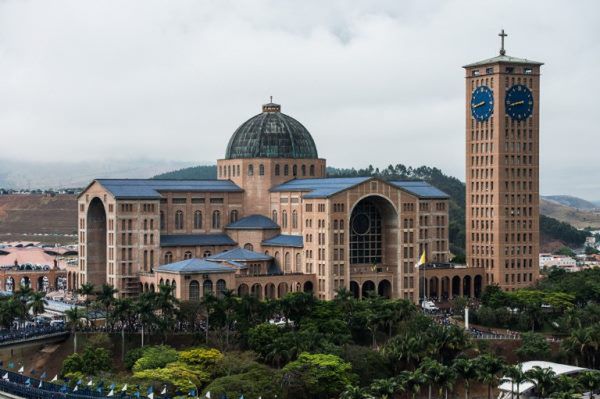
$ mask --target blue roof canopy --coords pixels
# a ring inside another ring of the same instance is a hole
[[[243,192],[241,188],[229,180],[170,180],[148,179],[96,179],[96,181],[108,190],[115,198],[122,199],[161,199],[160,192]]]
[[[216,262],[211,262],[204,259],[193,258],[168,264],[162,265],[157,268],[157,272],[166,272],[182,274],[211,273],[231,273],[235,272],[235,269],[220,264]]]
[[[420,198],[429,199],[448,199],[449,195],[435,187],[426,182],[422,181],[390,181],[389,183]]]
[[[353,177],[349,178],[331,178],[309,179],[296,179],[286,182],[271,189],[274,192],[291,192],[295,191],[304,192],[303,198],[326,198],[351,188],[362,183],[375,178],[373,177]],[[447,194],[426,182],[422,181],[383,181],[418,197],[427,199],[436,198],[444,199],[449,197]]]
[[[223,261],[268,261],[273,258],[269,255],[265,254],[248,250],[244,248],[236,248],[231,250],[225,251],[207,258],[208,260]]]
[[[183,234],[161,235],[160,240],[160,246],[163,247],[190,246],[209,246],[232,245],[237,245],[236,242],[227,235],[223,233],[217,233],[215,234]]]
[[[289,235],[281,234],[266,240],[262,241],[262,245],[271,246],[279,246],[292,247],[303,248],[303,236]]]
[[[279,227],[274,221],[267,217],[262,215],[250,215],[242,218],[237,221],[226,226],[227,229],[248,229],[250,230],[255,229],[259,229],[263,230],[268,229],[279,229]]]

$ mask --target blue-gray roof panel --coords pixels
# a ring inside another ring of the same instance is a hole
[[[390,181],[389,183],[414,195],[420,198],[429,199],[445,199],[449,198],[449,195],[435,187],[426,182],[422,181]]]
[[[272,259],[272,257],[268,255],[261,253],[256,252],[242,248],[237,248],[226,251],[224,251],[218,254],[211,256],[207,258],[208,260],[225,261],[267,261]]]
[[[148,179],[95,179],[118,199],[157,199],[161,198],[160,192],[243,192],[241,188],[229,180],[170,180]]]
[[[228,229],[279,229],[279,226],[269,218],[265,216],[261,215],[249,215],[251,216],[244,217],[233,223],[232,223],[225,227]]]
[[[230,238],[227,234],[221,233],[214,234],[183,234],[161,235],[160,240],[160,246],[163,247],[188,246],[209,246],[232,245],[236,245],[236,242]]]
[[[303,237],[301,236],[281,234],[266,240],[262,241],[262,245],[271,246],[279,246],[292,247],[303,248]]]
[[[229,267],[220,264],[216,262],[211,262],[203,259],[194,258],[159,266],[156,270],[159,272],[184,273],[188,274],[201,273],[232,273],[236,271]]]

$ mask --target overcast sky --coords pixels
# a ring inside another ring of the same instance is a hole
[[[497,55],[499,46],[498,30],[505,28],[507,54],[544,62],[541,85],[541,190],[543,194],[571,194],[600,201],[599,123],[600,105],[600,1],[373,1],[184,1],[0,0],[0,158],[74,160],[117,158],[152,158],[212,163],[223,156],[228,139],[238,125],[258,112],[272,94],[284,112],[302,122],[314,136],[320,154],[331,166],[344,167],[384,166],[390,163],[435,166],[464,180],[464,72],[461,65]]]

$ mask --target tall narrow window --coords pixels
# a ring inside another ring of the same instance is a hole
[[[293,165],[292,172],[293,170],[293,176],[297,176],[297,165]]]
[[[164,212],[162,211],[160,211],[160,229],[163,230],[165,229],[165,219]]]
[[[184,222],[183,211],[179,210],[177,210],[175,216],[175,229],[180,230],[184,228]]]
[[[277,212],[278,211],[274,210],[272,212],[272,218],[273,222],[277,223],[278,222],[277,220],[278,214],[277,216]]]
[[[288,223],[287,216],[287,211],[283,210],[282,213],[282,220],[281,224],[283,228],[287,228],[287,221]]]
[[[310,175],[311,176],[315,176],[315,167],[314,165],[310,165],[310,170],[309,168],[310,172],[309,171]]]
[[[306,176],[306,165],[303,165],[301,166],[302,176]]]
[[[298,227],[298,215],[296,210],[295,209],[292,213],[292,227],[293,229],[297,229]]]
[[[202,229],[202,212],[198,210],[194,212],[194,229]]]
[[[284,176],[288,176],[289,174],[289,167],[286,163],[286,165],[284,165]]]
[[[249,164],[251,165],[248,165],[248,176],[253,176],[254,173],[253,164]]]
[[[263,164],[260,164],[259,167],[259,174],[260,176],[264,176],[265,172],[265,169]]]
[[[238,211],[236,210],[232,210],[230,213],[230,223],[233,223],[237,221],[238,219]]]
[[[212,228],[215,229],[219,229],[220,227],[220,211],[216,210],[218,211],[214,211],[212,215]]]
[[[277,164],[275,166],[275,176],[279,176],[280,174],[280,166],[281,165]]]
[[[172,252],[168,251],[170,252],[166,252],[164,256],[164,260],[165,264],[167,264],[172,263],[173,259],[173,255]]]

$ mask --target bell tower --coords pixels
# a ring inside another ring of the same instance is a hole
[[[508,35],[502,30],[500,34],[501,44],[498,56],[464,66],[466,75],[466,249],[468,266],[482,268],[486,278],[486,284],[496,284],[505,290],[512,290],[533,284],[539,277],[539,126],[540,70],[542,63],[506,55],[505,39]]]

